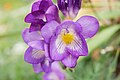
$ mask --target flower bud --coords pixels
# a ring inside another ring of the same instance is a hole
[[[61,11],[66,17],[71,19],[72,17],[72,19],[76,17],[80,8],[81,8],[81,4],[82,0],[57,0],[58,6]]]

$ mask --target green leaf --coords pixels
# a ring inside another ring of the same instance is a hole
[[[89,53],[91,53],[94,49],[107,42],[107,40],[108,42],[111,37],[112,39],[112,37],[120,28],[120,24],[116,25],[114,25],[107,28],[96,34],[96,36],[89,40],[88,43]]]

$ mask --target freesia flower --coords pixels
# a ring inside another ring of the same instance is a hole
[[[58,10],[56,6],[55,6],[51,0],[39,0],[33,3],[31,13],[28,14],[25,18],[25,22],[27,23],[31,23],[30,27],[30,31],[33,31],[40,30],[45,24],[46,23],[52,20],[57,20],[55,21],[60,22],[60,19],[58,14]]]
[[[76,17],[80,8],[81,8],[81,4],[82,0],[57,0],[58,6],[62,13],[68,18],[72,18],[72,19]]]
[[[68,67],[72,68],[76,66],[77,60],[79,56],[87,56],[88,54],[88,49],[87,44],[85,40],[85,39],[93,37],[97,32],[99,28],[99,24],[96,18],[95,18],[91,16],[84,16],[82,17],[78,20],[76,22],[70,21],[65,21],[60,24],[55,21],[52,21],[48,23],[41,29],[41,33],[46,43],[48,43],[50,46],[50,56],[52,60],[55,60],[62,61],[63,64]]]
[[[31,13],[28,14],[25,18],[25,22],[30,23],[31,23],[30,28],[27,28],[23,30],[22,35],[23,39],[28,46],[29,46],[25,53],[24,58],[24,60],[30,64],[32,64],[33,68],[36,73],[45,72],[43,79],[46,80],[65,80],[65,76],[63,71],[58,63],[58,61],[62,61],[60,62],[65,66],[69,68],[73,68],[76,66],[78,58],[81,56],[87,56],[88,54],[88,49],[86,41],[86,39],[91,38],[97,33],[99,28],[99,24],[98,20],[94,17],[90,16],[84,16],[80,17],[77,21],[67,20],[61,22],[58,13],[58,8],[53,4],[52,0],[37,0],[34,4],[33,2]],[[57,0],[58,6],[59,8],[62,12],[67,18],[68,19],[72,19],[76,17],[81,6],[81,1],[83,0]]]

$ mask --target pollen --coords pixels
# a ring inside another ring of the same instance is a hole
[[[68,34],[64,34],[62,37],[63,42],[67,43],[65,44],[70,44],[74,39],[74,38],[73,34],[67,33]]]

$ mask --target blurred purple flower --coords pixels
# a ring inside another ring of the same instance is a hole
[[[67,18],[75,18],[78,13],[79,9],[81,8],[81,4],[82,0],[57,0],[58,6],[59,8],[62,12]]]
[[[52,60],[55,60],[62,61],[63,64],[68,67],[72,68],[76,66],[77,60],[79,56],[87,56],[88,54],[88,50],[87,45],[85,40],[86,38],[90,38],[96,34],[99,28],[99,24],[96,18],[95,18],[91,16],[84,16],[80,18],[77,22],[69,21],[64,21],[64,22],[60,24],[55,21],[52,21],[48,23],[41,29],[41,33],[46,43],[50,45],[49,52],[50,50],[50,56]]]
[[[39,0],[33,3],[31,13],[28,14],[25,18],[25,22],[27,23],[31,23],[30,28],[30,33],[32,31],[36,31],[41,29],[45,24],[46,23],[52,20],[57,20],[55,21],[60,22],[60,17],[59,19],[58,11],[57,7],[53,4],[51,0]]]
[[[44,74],[43,79],[44,80],[65,80],[65,74],[61,68],[58,62],[53,62],[51,65],[51,71],[47,73]]]

